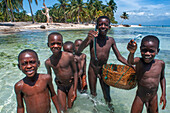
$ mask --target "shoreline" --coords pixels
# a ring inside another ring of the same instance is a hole
[[[49,23],[47,26],[47,23],[37,23],[37,22],[33,24],[31,23],[33,22],[0,22],[0,32],[1,36],[3,34],[11,34],[19,32],[30,31],[38,30],[42,31],[59,30],[71,30],[86,29],[90,29],[95,28],[95,24],[83,24],[67,23]],[[111,27],[140,27],[142,26],[136,25],[111,25]]]

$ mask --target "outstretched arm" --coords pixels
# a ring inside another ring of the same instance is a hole
[[[161,79],[160,84],[161,85],[162,93],[160,100],[160,104],[162,104],[163,101],[163,105],[162,109],[165,109],[166,105],[166,81],[164,75],[165,64],[163,61],[163,66],[161,74],[161,78],[159,79]]]
[[[81,53],[90,43],[94,38],[95,36],[96,38],[98,36],[98,32],[96,31],[90,30],[92,31],[89,31],[87,38],[84,40],[78,49],[77,54]]]
[[[117,47],[114,39],[112,37],[113,44],[112,45],[112,49],[116,56],[118,60],[124,64],[128,65],[127,61],[120,53]]]
[[[24,106],[23,101],[23,97],[22,93],[20,89],[21,89],[21,84],[17,83],[15,86],[15,90],[17,102],[17,113],[24,113]]]
[[[52,83],[52,79],[50,75],[49,74],[48,81],[48,88],[50,92],[51,96],[51,98],[55,106],[55,108],[56,108],[58,113],[61,113],[59,106],[59,103],[58,98],[54,90],[53,84]]]

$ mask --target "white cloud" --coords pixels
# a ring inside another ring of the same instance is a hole
[[[136,15],[140,16],[145,15],[145,12],[127,12],[127,14],[132,15]]]
[[[31,13],[27,13],[27,15],[32,16]]]
[[[141,24],[150,23],[153,21],[157,21],[166,20],[170,18],[170,12],[167,11],[170,11],[170,0],[169,2],[165,1],[160,1],[154,2],[154,0],[122,0],[115,0],[116,3],[118,7],[117,12],[115,14],[116,19],[118,22],[119,23],[122,21],[120,17],[123,13],[124,12],[125,12],[129,15],[129,19],[125,22],[128,24],[133,23],[139,24],[139,21]]]
[[[165,13],[166,16],[170,16],[170,13],[168,12]]]

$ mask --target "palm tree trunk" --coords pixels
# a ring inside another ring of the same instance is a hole
[[[14,23],[15,22],[15,18],[13,12],[13,7],[12,4],[10,9],[13,19]]]
[[[80,22],[79,18],[80,10],[81,9],[78,9],[78,25]]]
[[[12,18],[10,14],[8,8],[7,2],[8,1],[4,0],[6,5],[7,15],[9,15],[10,17],[10,21],[12,21]]]
[[[32,10],[31,4],[30,0],[28,0],[29,4],[32,17],[32,23],[34,24],[35,23],[34,18],[34,16]]]
[[[13,12],[13,11],[14,10],[10,9],[13,19],[13,22],[15,22],[15,18]]]
[[[65,8],[64,10],[65,22],[66,23],[67,18],[65,12]]]

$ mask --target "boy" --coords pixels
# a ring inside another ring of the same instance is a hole
[[[109,54],[111,47],[116,56],[118,60],[125,64],[127,64],[127,63],[126,59],[122,56],[117,48],[114,38],[110,37],[107,36],[107,33],[110,28],[111,28],[110,23],[110,19],[106,16],[101,16],[97,19],[97,23],[96,28],[97,28],[99,32],[91,30],[92,31],[89,31],[87,38],[83,41],[79,48],[77,53],[80,54],[89,44],[90,46],[90,55],[91,57],[88,72],[88,77],[90,89],[92,95],[95,96],[97,95],[96,90],[97,76],[99,76],[100,83],[104,96],[104,98],[106,102],[110,106],[111,99],[110,94],[110,86],[106,85],[100,76],[102,71],[102,66],[107,63],[107,62],[109,55]],[[94,42],[96,38],[96,42],[94,44]],[[95,50],[94,50],[96,47],[96,53]]]
[[[58,113],[60,113],[59,106],[56,93],[55,92],[52,83],[52,79],[50,75],[46,74],[41,74],[37,73],[37,70],[40,64],[37,53],[35,51],[28,49],[21,51],[18,57],[18,68],[27,76],[15,84],[15,91],[17,99],[17,113],[24,113],[24,104],[23,100],[25,101],[26,109],[27,113],[47,113],[51,112],[50,109],[50,98],[49,98],[51,95],[51,98],[56,108]],[[50,91],[50,95],[49,93]]]
[[[136,65],[136,73],[138,86],[136,94],[136,96],[132,105],[131,112],[132,113],[141,113],[143,109],[143,104],[145,104],[146,108],[148,113],[158,113],[158,105],[157,98],[158,98],[157,94],[159,83],[160,81],[162,92],[162,94],[160,100],[160,105],[163,101],[163,105],[162,109],[165,109],[166,103],[166,83],[165,79],[164,74],[165,63],[162,60],[154,59],[155,57],[158,53],[160,49],[159,48],[159,40],[157,37],[150,35],[148,35],[142,39],[141,46],[140,45],[141,58],[138,57],[134,58],[134,54],[137,48],[137,44],[131,40],[128,44],[127,48],[130,52],[128,58],[128,63],[133,64],[131,65]]]
[[[71,108],[73,104],[73,103],[77,96],[76,92],[77,88],[77,74],[76,65],[74,61],[74,57],[72,53],[61,51],[61,49],[63,45],[63,38],[61,34],[56,32],[52,32],[54,33],[49,34],[48,39],[48,46],[51,50],[53,54],[45,61],[45,65],[47,70],[47,73],[51,75],[52,76],[51,68],[52,68],[56,76],[55,79],[55,81],[58,87],[57,92],[58,92],[59,102],[60,100],[62,110],[66,111],[67,110],[66,97],[68,101],[68,108]]]
[[[74,50],[74,43],[70,41],[66,41],[63,45],[63,49],[65,52],[69,52],[73,54]]]
[[[76,54],[80,45],[82,44],[82,40],[81,39],[77,39],[77,41],[76,39],[74,43],[75,47],[75,58],[77,62],[76,61],[77,65],[77,69],[79,78],[78,83],[78,89],[80,93],[85,93],[87,91],[87,87],[86,74],[86,55],[83,53]]]

